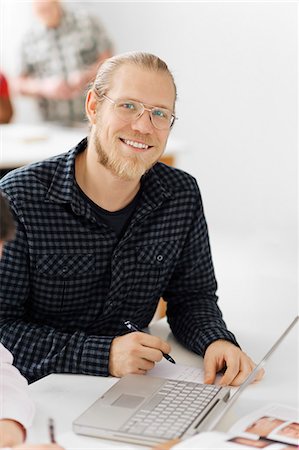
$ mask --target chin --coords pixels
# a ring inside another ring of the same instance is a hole
[[[140,164],[133,163],[129,161],[125,161],[123,164],[120,162],[116,162],[111,164],[110,167],[113,173],[121,179],[125,181],[129,181],[140,180],[141,178],[150,168],[148,165]]]

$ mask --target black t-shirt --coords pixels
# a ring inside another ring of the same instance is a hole
[[[77,186],[81,196],[89,203],[97,217],[99,221],[103,222],[111,228],[116,234],[119,240],[124,233],[132,215],[138,204],[141,192],[141,187],[138,192],[132,201],[126,206],[120,210],[112,212],[106,210],[102,208],[92,201],[82,190],[77,183]]]

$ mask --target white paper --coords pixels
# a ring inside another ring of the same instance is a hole
[[[182,380],[186,381],[193,382],[203,383],[204,377],[204,371],[203,369],[185,365],[178,363],[174,364],[163,358],[163,360],[156,364],[155,367],[147,372],[147,375],[178,380]]]
[[[178,363],[174,364],[163,358],[160,362],[155,365],[155,367],[147,372],[147,375],[159,377],[185,381],[192,382],[196,382],[202,384],[204,383],[204,369],[202,368],[180,364]],[[218,384],[222,376],[223,375],[217,375],[214,384]],[[238,388],[230,387],[232,393]]]

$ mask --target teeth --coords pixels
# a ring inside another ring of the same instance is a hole
[[[133,148],[148,149],[149,146],[148,145],[136,142],[135,141],[127,140],[124,139],[124,142],[128,145],[135,147]]]

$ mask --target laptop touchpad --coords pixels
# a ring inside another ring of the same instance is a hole
[[[144,400],[144,397],[126,394],[122,394],[119,398],[112,403],[111,406],[123,407],[128,408],[134,409],[135,408]]]

